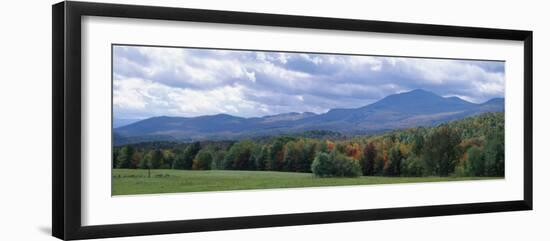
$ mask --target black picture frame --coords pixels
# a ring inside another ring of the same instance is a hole
[[[252,228],[390,219],[481,213],[527,210],[532,210],[533,199],[532,178],[532,132],[533,100],[532,93],[533,31],[497,29],[408,23],[314,17],[192,9],[80,2],[61,2],[52,6],[52,64],[53,115],[52,124],[52,176],[52,230],[53,236],[64,240],[192,232]],[[82,16],[94,16],[220,23],[336,30],[343,30],[433,36],[441,36],[523,41],[524,46],[524,176],[523,199],[495,202],[472,203],[411,207],[287,214],[156,222],[141,222],[136,219],[136,223],[92,226],[82,226],[81,221],[81,99],[81,20]]]

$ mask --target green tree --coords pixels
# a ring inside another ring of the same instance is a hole
[[[172,169],[184,169],[184,160],[183,153],[181,152],[177,152],[179,153],[175,153],[174,158],[172,164]]]
[[[361,175],[362,174],[361,169],[361,167],[358,160],[355,160],[335,150],[331,152],[330,157],[335,166],[334,170],[335,170],[334,176],[343,177],[356,177]]]
[[[400,176],[401,167],[401,163],[403,156],[400,150],[399,144],[397,144],[390,149],[388,156],[388,161],[386,164],[385,170],[385,174],[391,176]]]
[[[401,175],[406,176],[414,177],[418,177],[423,176],[423,164],[421,158],[414,154],[412,154],[405,158],[401,164]]]
[[[362,171],[363,175],[368,176],[373,175],[374,173],[374,166],[376,155],[377,155],[375,147],[373,143],[368,143],[363,150],[362,162]]]
[[[151,150],[149,154],[150,156],[150,167],[153,169],[157,169],[161,167],[163,163],[163,154],[161,150],[160,149],[156,149],[152,151]]]
[[[373,175],[383,175],[385,165],[386,161],[386,156],[382,153],[378,153],[374,160],[374,164]]]
[[[504,176],[504,136],[503,132],[492,132],[489,136],[486,144],[484,150],[484,156],[486,164],[487,172],[486,171],[487,176]]]
[[[300,161],[299,171],[302,172],[311,172],[311,165],[316,156],[317,142],[313,141],[307,141],[304,146],[303,151],[303,158],[301,162]]]
[[[414,134],[413,138],[411,151],[416,155],[421,155],[424,144],[424,138],[421,134],[417,133],[415,134]]]
[[[270,154],[269,169],[278,171],[283,170],[284,162],[284,147],[285,143],[284,141],[280,139],[276,139],[273,144],[271,148]]]
[[[458,145],[461,143],[461,135],[453,128],[446,124],[444,124],[434,129],[433,132],[429,134],[425,141],[423,151],[423,156],[425,165],[425,169],[429,175],[447,176],[454,171],[454,169],[460,154]]]
[[[331,160],[330,155],[324,152],[318,152],[311,166],[311,169],[313,173],[317,176],[322,177],[326,177],[334,175],[335,171],[335,166],[333,162]]]
[[[478,147],[474,146],[470,148],[469,148],[467,152],[467,157],[468,157],[466,161],[465,168],[466,174],[469,176],[485,176],[486,174],[486,164],[484,156],[482,150]]]
[[[244,140],[246,141],[241,141],[231,146],[224,159],[224,169],[243,170],[251,170],[255,169],[254,163],[251,162],[252,149],[254,148],[254,143],[249,140]]]
[[[287,171],[300,171],[301,167],[301,163],[302,163],[304,158],[303,151],[299,148],[301,148],[300,143],[291,141],[287,143],[284,149],[284,156],[283,160],[284,164],[284,170]]]
[[[169,149],[162,151],[163,159],[162,164],[160,168],[167,169],[173,168],[172,167],[172,165],[174,161],[174,156],[175,158],[173,151]]]
[[[112,168],[116,168],[118,163],[118,158],[119,150],[117,149],[113,149],[112,154],[113,155],[112,158]]]
[[[183,169],[190,170],[192,169],[193,161],[195,157],[196,154],[200,151],[201,147],[199,142],[195,142],[190,144],[182,151],[184,152],[178,151],[176,152],[174,156],[174,160],[172,166],[173,169]]]
[[[210,170],[212,165],[213,157],[211,151],[204,149],[203,149],[199,151],[194,160],[192,169],[195,170]]]
[[[147,169],[148,171],[148,176],[150,179],[151,175],[151,169],[160,167],[160,160],[162,155],[161,151],[157,149],[155,150],[149,150],[151,151],[145,153],[141,158],[137,166],[138,168],[143,169]],[[160,158],[158,153],[161,153],[160,156],[161,154]]]
[[[224,168],[223,163],[226,153],[226,151],[224,150],[218,150],[213,153],[213,160],[212,164],[211,169],[215,169],[220,170]]]
[[[270,145],[269,145],[265,144],[267,145],[262,145],[259,152],[255,154],[255,159],[254,157],[255,165],[257,170],[267,170],[269,163],[268,163],[270,155]]]
[[[132,165],[132,158],[134,154],[135,151],[134,150],[131,146],[128,145],[121,148],[119,153],[117,157],[117,168],[130,168]]]
[[[151,167],[151,163],[152,151],[145,153],[141,158],[139,163],[138,163],[137,167],[141,169],[150,169]]]
[[[338,152],[335,148],[330,154],[319,152],[311,165],[311,169],[314,174],[319,177],[356,177],[361,175],[361,167],[358,161],[350,158]]]
[[[258,164],[262,165],[261,160],[260,161],[261,156],[260,156],[263,145],[254,145],[251,151],[251,153],[249,163],[251,163],[255,168],[255,170],[262,170],[260,166]]]

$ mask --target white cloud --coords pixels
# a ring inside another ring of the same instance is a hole
[[[145,93],[141,92],[143,82],[139,80],[135,79],[129,79],[123,82],[117,79],[113,80],[113,105],[117,107],[122,108],[141,110],[145,110],[147,102],[145,98]]]
[[[224,113],[242,116],[255,116],[294,111],[299,112],[306,111],[323,112],[331,108],[356,107],[365,105],[390,94],[421,88],[443,95],[459,96],[470,101],[480,102],[504,95],[504,78],[503,63],[491,62],[362,56],[261,52],[151,47],[123,47],[117,46],[114,53],[114,107],[120,118],[137,117],[146,117],[158,115],[189,116]]]
[[[307,54],[300,54],[298,55],[307,61],[311,62],[317,65],[322,64],[324,62],[323,58],[320,57],[315,55],[316,56],[314,56]]]
[[[131,114],[136,118],[140,118],[159,115],[182,116],[195,116],[224,113],[249,116],[256,112],[256,108],[261,106],[256,103],[248,101],[243,98],[244,86],[226,86],[209,90],[201,90],[185,89],[172,87],[146,80],[133,78],[127,79],[115,79],[114,93],[113,98],[113,106],[123,114]],[[139,116],[142,110],[145,116]]]

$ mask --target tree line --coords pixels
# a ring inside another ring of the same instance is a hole
[[[218,141],[183,143],[155,142],[120,146],[113,149],[113,168],[171,169],[194,170],[246,170],[300,172],[311,173],[321,177],[340,176],[427,176],[504,176],[504,113],[486,113],[481,115],[438,125],[433,127],[422,127],[391,131],[383,134],[367,136],[357,136],[345,139],[335,139],[322,137],[316,138],[297,136],[283,136],[264,138],[260,140]]]

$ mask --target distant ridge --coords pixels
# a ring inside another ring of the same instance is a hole
[[[457,97],[443,97],[425,90],[419,89],[412,91],[389,95],[378,101],[362,107],[349,109],[332,109],[325,113],[319,114],[308,112],[300,113],[294,112],[260,117],[246,118],[223,114],[194,117],[170,117],[164,116],[154,117],[123,126],[114,129],[115,145],[138,141],[157,140],[184,141],[207,140],[228,140],[262,136],[297,133],[314,130],[323,130],[351,135],[375,133],[387,130],[420,126],[428,126],[459,119],[487,112],[504,112],[504,98],[495,98],[480,104],[472,103]]]

